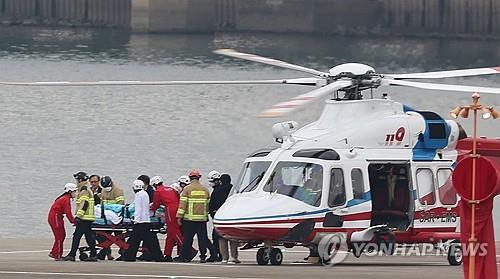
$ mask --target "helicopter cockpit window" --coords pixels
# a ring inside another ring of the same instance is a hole
[[[249,162],[245,163],[240,173],[237,183],[233,189],[233,191],[238,192],[249,192],[255,190],[262,179],[265,173],[269,167],[271,163],[270,161],[255,161],[253,162]]]
[[[310,205],[318,207],[320,205],[323,180],[323,169],[321,165],[311,163],[299,162],[279,162],[270,177],[268,181],[264,187],[264,191],[273,192],[291,197]]]
[[[328,204],[329,207],[341,206],[341,205],[345,204],[346,200],[346,195],[344,179],[343,173],[342,169],[338,168],[334,169],[332,169],[331,173],[331,177],[329,193]]]

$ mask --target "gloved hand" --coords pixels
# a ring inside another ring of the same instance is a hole
[[[74,220],[74,224],[75,226],[79,224],[81,221],[82,220],[78,217],[75,217]]]

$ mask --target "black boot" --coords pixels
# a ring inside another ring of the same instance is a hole
[[[62,257],[56,260],[59,261],[73,261],[73,262],[75,261],[75,257],[74,256],[70,256],[69,255]]]

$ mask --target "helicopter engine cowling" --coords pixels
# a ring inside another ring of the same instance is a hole
[[[342,64],[334,67],[329,70],[329,73],[334,76],[350,75],[351,76],[359,76],[369,74],[373,74],[375,73],[375,69],[370,66],[364,64],[358,63],[345,63],[347,64]]]

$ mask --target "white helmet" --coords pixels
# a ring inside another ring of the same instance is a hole
[[[179,183],[173,183],[170,185],[168,186],[170,187],[177,191],[178,193],[182,192],[183,189],[182,188]]]
[[[64,192],[66,193],[68,192],[77,191],[77,185],[73,183],[68,183],[66,184],[65,184],[64,188]]]
[[[140,180],[134,180],[132,188],[134,190],[143,190],[144,186],[144,182]]]
[[[154,176],[153,178],[152,176],[151,182],[150,180],[151,185],[155,186],[156,185],[163,183],[163,178],[160,176]]]
[[[214,182],[212,181],[216,180],[220,179],[221,175],[218,171],[214,170],[213,170],[209,172],[208,177],[208,181],[210,182]]]
[[[186,175],[182,175],[184,176],[180,176],[178,180],[178,183],[183,183],[187,185],[188,184],[190,184],[190,178]]]

